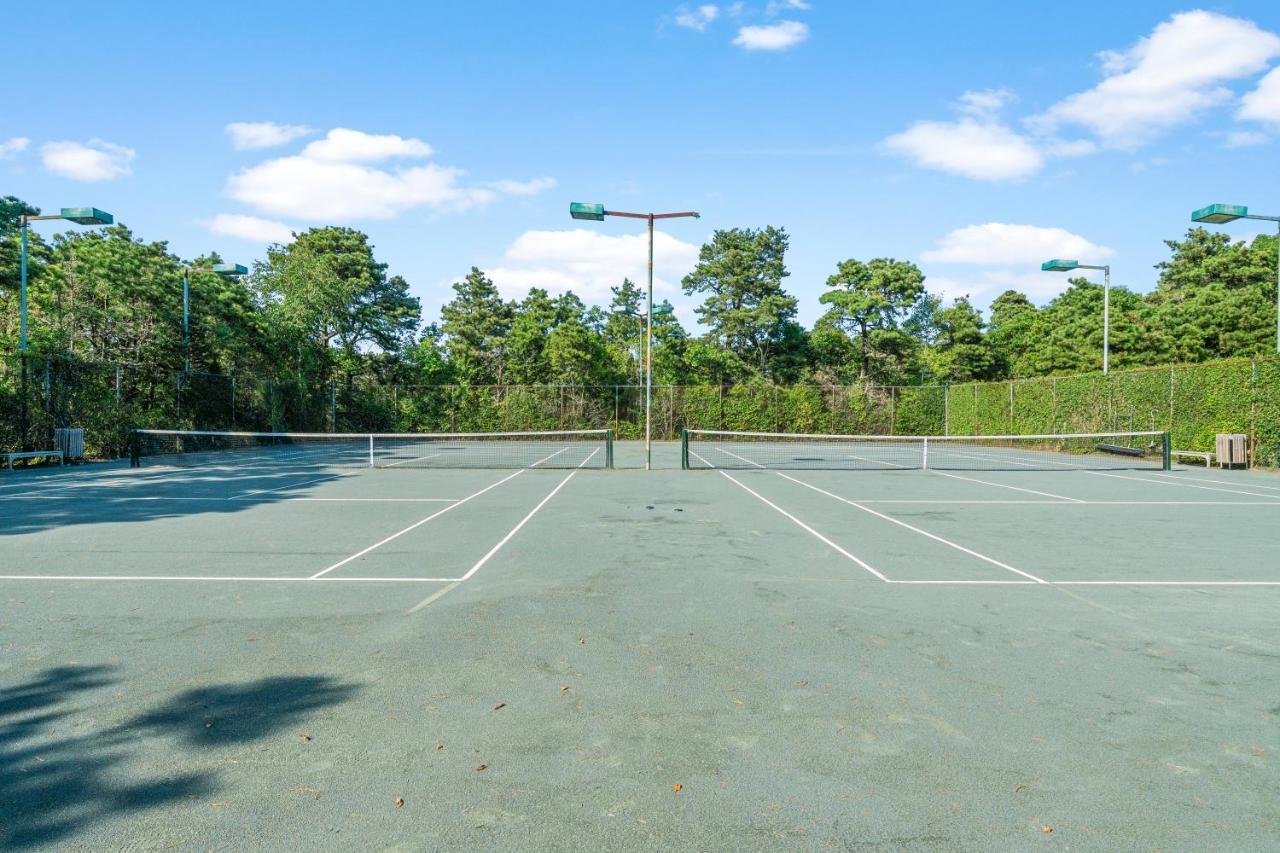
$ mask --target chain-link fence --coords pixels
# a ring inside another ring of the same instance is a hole
[[[128,432],[134,427],[295,431],[456,432],[612,428],[620,439],[644,436],[645,388],[638,385],[564,386],[481,386],[385,384],[365,375],[327,382],[178,371],[146,365],[101,363],[58,355],[0,358],[0,449],[50,447],[55,427],[84,427],[89,456],[110,459],[125,454]],[[984,434],[1170,429],[1178,449],[1211,450],[1215,432],[1245,432],[1251,436],[1255,465],[1280,466],[1280,359],[1257,359],[1100,374],[933,386],[777,386],[759,382],[729,386],[653,386],[652,427],[655,439],[674,439],[683,428],[854,434]]]

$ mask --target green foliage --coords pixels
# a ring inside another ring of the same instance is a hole
[[[702,322],[709,327],[708,339],[728,349],[743,363],[750,364],[759,375],[769,377],[775,372],[774,358],[795,339],[794,320],[797,309],[797,299],[786,294],[781,283],[789,274],[785,267],[785,253],[790,240],[784,229],[768,226],[762,230],[744,229],[716,230],[710,243],[702,245],[697,266],[681,282],[686,295],[701,295],[705,297],[702,305],[695,309]]]

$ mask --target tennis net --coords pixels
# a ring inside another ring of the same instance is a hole
[[[787,469],[884,470],[907,469],[966,470],[1053,470],[1168,469],[1170,465],[1168,432],[1133,432],[1039,435],[944,436],[825,435],[695,430],[690,428],[682,433],[682,467],[688,469]]]
[[[318,433],[250,432],[137,429],[131,435],[131,463],[136,467],[146,464],[181,466],[299,466],[373,468],[613,468],[613,438],[610,430],[480,433]]]

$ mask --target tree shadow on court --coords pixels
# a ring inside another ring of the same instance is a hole
[[[78,525],[143,522],[197,515],[227,515],[260,506],[313,495],[313,488],[350,476],[352,472],[337,473],[330,469],[300,468],[238,472],[232,469],[132,469],[114,466],[99,471],[71,470],[61,476],[56,472],[26,479],[0,478],[0,536],[26,534]]]
[[[0,849],[17,850],[62,843],[96,823],[208,795],[219,789],[218,772],[178,770],[192,761],[190,748],[243,744],[274,735],[321,709],[350,699],[360,687],[323,676],[271,677],[245,683],[218,685],[189,690],[123,724],[104,729],[84,725],[86,709],[73,705],[75,697],[120,684],[118,669],[104,666],[65,666],[48,669],[13,687],[0,687]],[[168,763],[176,771],[134,780],[130,763],[139,753],[150,757],[149,764]]]

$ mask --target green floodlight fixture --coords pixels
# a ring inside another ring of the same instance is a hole
[[[1041,264],[1041,271],[1069,272],[1079,270],[1102,270],[1104,274],[1104,316],[1102,366],[1104,375],[1109,374],[1109,343],[1110,269],[1109,265],[1097,265],[1081,264],[1078,260],[1052,259]]]
[[[184,374],[190,374],[190,345],[189,322],[190,296],[190,277],[192,273],[212,273],[225,278],[237,277],[248,273],[248,268],[240,264],[217,263],[204,267],[195,268],[191,267],[183,267],[183,315],[182,324],[184,355]]]
[[[1194,211],[1191,215],[1192,222],[1216,224],[1227,223],[1239,219],[1244,219],[1268,221],[1277,223],[1278,230],[1280,226],[1280,216],[1270,216],[1250,214],[1246,205],[1213,204]],[[1277,351],[1280,352],[1280,229],[1277,235],[1278,245],[1277,258]]]
[[[606,212],[603,204],[573,202],[570,206],[570,214],[573,219],[596,221],[603,221],[605,217]]]
[[[111,225],[114,221],[112,215],[93,207],[77,207],[75,208],[61,208],[59,214],[39,215],[19,215],[18,222],[20,237],[20,352],[25,353],[27,349],[27,335],[28,299],[27,295],[28,271],[28,231],[29,223],[35,221],[64,219],[82,225]]]
[[[1240,218],[1248,218],[1248,210],[1246,206],[1222,204],[1213,204],[1195,211],[1191,215],[1192,222],[1219,224],[1233,221]]]
[[[608,216],[647,220],[648,227],[648,277],[647,300],[648,313],[644,315],[645,325],[645,426],[646,470],[651,470],[652,375],[653,318],[655,314],[664,314],[672,312],[669,306],[655,308],[653,301],[654,243],[654,221],[661,219],[688,218],[699,218],[700,214],[694,211],[663,213],[643,213],[606,210],[604,204],[572,202],[570,206],[570,216],[576,220],[602,221]]]
[[[92,207],[79,207],[75,208],[60,208],[60,218],[74,222],[81,225],[111,225],[114,221],[112,215]]]
[[[674,313],[674,306],[667,303],[653,307],[653,312],[654,316],[670,315]]]

